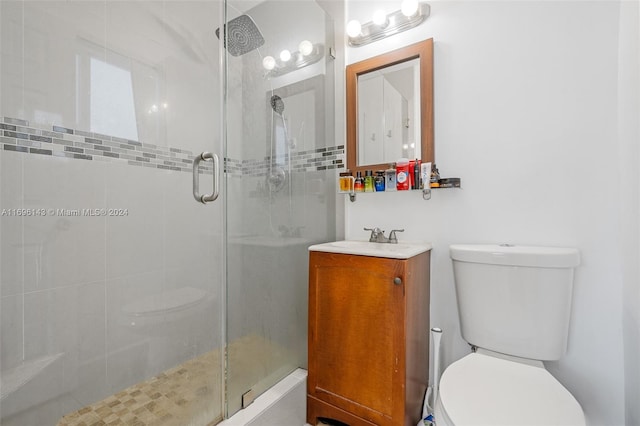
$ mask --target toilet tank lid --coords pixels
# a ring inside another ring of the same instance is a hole
[[[450,255],[452,260],[475,263],[501,265],[535,267],[558,268],[572,268],[578,266],[580,262],[580,255],[578,249],[572,248],[529,246],[488,244],[484,245],[464,244],[456,244],[450,246]]]

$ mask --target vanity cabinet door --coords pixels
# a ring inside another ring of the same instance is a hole
[[[407,293],[419,283],[409,282],[417,277],[411,259],[403,260],[318,252],[310,252],[309,291],[309,368],[308,385],[310,422],[316,421],[310,417],[323,417],[321,406],[326,403],[359,419],[332,415],[324,416],[350,424],[404,425],[409,423],[405,417],[407,384],[406,379],[408,369],[406,352],[407,344]],[[426,291],[428,296],[428,253],[420,257],[427,265],[419,278],[426,279]],[[428,334],[428,304],[425,322],[421,325],[424,335]],[[422,392],[426,385],[426,371],[422,371],[420,381],[425,381]],[[423,364],[428,368],[428,356],[423,352]],[[420,412],[413,416],[416,424]],[[421,352],[425,350],[423,342]]]

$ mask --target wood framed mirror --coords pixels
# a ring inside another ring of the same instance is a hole
[[[352,172],[370,170],[384,170],[400,158],[418,158],[425,162],[434,162],[433,54],[433,39],[429,39],[349,65],[346,69],[347,125],[347,167]]]

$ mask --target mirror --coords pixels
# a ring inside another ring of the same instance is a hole
[[[368,170],[383,170],[400,158],[420,158],[423,162],[434,161],[433,64],[433,40],[430,39],[347,66],[346,73],[347,105],[347,168],[354,172]]]

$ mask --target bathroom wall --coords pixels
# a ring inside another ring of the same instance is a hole
[[[640,163],[640,119],[640,83],[638,77],[640,73],[640,33],[639,29],[640,15],[640,2],[623,2],[620,8],[619,53],[618,120],[620,147],[618,151],[619,183],[624,194],[621,200],[619,208],[618,234],[621,241],[623,289],[623,301],[622,322],[624,341],[625,397],[625,420],[627,425],[640,425],[640,407],[637,403],[640,399],[640,312],[640,265],[637,261],[640,257],[639,243],[640,239],[640,193],[638,189],[640,178],[638,167]]]
[[[578,398],[591,424],[638,424],[638,311],[640,290],[638,264],[638,200],[640,184],[638,177],[638,2],[447,2],[431,1],[431,15],[426,23],[403,34],[360,48],[346,48],[347,64],[433,36],[435,43],[435,122],[436,162],[443,177],[461,177],[463,188],[434,190],[431,201],[423,201],[420,193],[362,194],[355,203],[344,203],[346,238],[367,239],[362,227],[405,228],[401,240],[433,242],[431,324],[444,328],[443,359],[444,367],[470,351],[460,335],[448,246],[453,243],[507,243],[578,247],[582,254],[582,265],[576,270],[573,310],[567,357],[546,367]],[[347,1],[346,19],[368,20],[377,5],[390,11],[399,8],[394,2]]]

